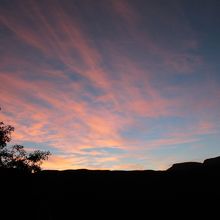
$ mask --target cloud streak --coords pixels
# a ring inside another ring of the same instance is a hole
[[[131,1],[110,1],[108,7],[102,3],[98,1],[89,9],[86,3],[75,4],[70,2],[48,1],[41,3],[37,1],[25,1],[24,6],[14,0],[13,4],[6,3],[0,10],[0,23],[3,28],[1,40],[2,44],[0,71],[0,103],[3,110],[0,119],[16,126],[15,141],[20,143],[33,142],[41,148],[50,148],[55,155],[43,167],[47,169],[89,168],[96,169],[147,169],[149,164],[144,164],[149,157],[142,158],[143,153],[150,153],[155,149],[162,149],[185,144],[190,146],[201,141],[201,135],[211,136],[219,132],[219,102],[219,91],[218,82],[213,79],[206,80],[208,74],[200,69],[209,64],[198,51],[199,43],[185,17],[176,15],[183,10],[177,5],[173,15],[168,14],[172,8],[168,8],[166,13],[161,10],[161,16],[151,15],[158,29],[148,22],[148,14],[144,16],[140,1],[136,4]],[[163,19],[164,15],[175,30],[182,29],[183,33],[178,32],[179,38],[169,35],[169,31],[163,31],[164,37],[155,37],[160,30],[169,28]],[[104,18],[100,20],[93,12],[101,7],[105,15],[99,15]],[[165,165],[154,162],[157,156],[150,158],[156,169]],[[108,25],[112,27],[115,34],[109,32]],[[149,8],[157,8],[153,3]]]

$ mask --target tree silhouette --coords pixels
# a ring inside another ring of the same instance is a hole
[[[37,172],[41,170],[41,165],[43,161],[48,159],[48,157],[52,154],[48,151],[44,151],[36,150],[32,152],[28,153],[26,151],[22,145],[16,145],[10,146],[6,145],[11,141],[11,133],[15,130],[13,129],[15,128],[10,125],[6,125],[2,122],[0,122],[0,167],[5,168],[15,168],[26,171],[31,172]]]
[[[2,148],[6,147],[7,143],[10,142],[11,138],[11,134],[14,130],[14,127],[13,127],[9,125],[4,125],[4,123],[2,122],[0,122],[0,149],[4,149]],[[1,107],[0,109],[1,111]]]

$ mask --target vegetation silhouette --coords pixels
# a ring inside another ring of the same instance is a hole
[[[44,160],[47,160],[51,153],[48,151],[44,151],[36,150],[33,152],[27,153],[23,146],[21,145],[16,145],[18,144],[11,146],[6,145],[11,141],[11,135],[14,130],[15,130],[13,126],[9,125],[5,125],[4,122],[0,122],[0,168],[16,168],[16,169],[34,173],[35,172],[39,172],[41,169],[41,165]]]

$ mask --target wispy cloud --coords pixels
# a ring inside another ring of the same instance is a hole
[[[141,154],[145,149],[149,150],[184,144],[192,145],[201,140],[201,135],[210,135],[220,132],[217,119],[219,115],[219,84],[213,79],[207,79],[207,73],[202,70],[205,60],[198,50],[200,43],[178,4],[172,9],[171,5],[166,6],[169,13],[165,13],[160,7],[152,3],[146,9],[148,13],[142,10],[139,3],[121,0],[119,1],[110,1],[107,5],[97,1],[90,10],[84,3],[75,4],[70,2],[50,1],[41,2],[37,1],[27,1],[23,4],[6,4],[0,10],[0,23],[2,27],[0,62],[0,102],[2,108],[1,119],[15,126],[16,130],[13,138],[20,143],[31,141],[50,147],[55,154],[44,166],[46,168],[65,169],[69,168],[140,169],[147,167]],[[93,12],[102,7],[103,19],[99,20]],[[164,166],[156,163],[156,157],[151,161],[159,167]],[[173,30],[177,30],[178,37],[174,36]],[[136,155],[134,161],[132,155]],[[57,150],[65,155],[59,154]],[[176,118],[180,119],[177,123]]]

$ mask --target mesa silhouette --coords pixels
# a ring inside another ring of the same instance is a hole
[[[43,204],[50,204],[51,207],[55,207],[58,202],[62,201],[66,201],[72,198],[75,200],[78,198],[86,201],[103,200],[144,200],[149,201],[153,200],[157,201],[162,200],[181,200],[185,199],[196,200],[207,198],[210,199],[220,196],[220,191],[219,187],[220,183],[220,157],[205,160],[203,163],[193,162],[188,162],[175,164],[165,171],[155,171],[151,170],[139,171],[128,171],[88,170],[84,169],[78,170],[66,170],[62,171],[52,170],[45,170],[35,173],[29,173],[14,169],[0,169],[1,188],[11,193],[13,197],[22,198],[33,198]]]

